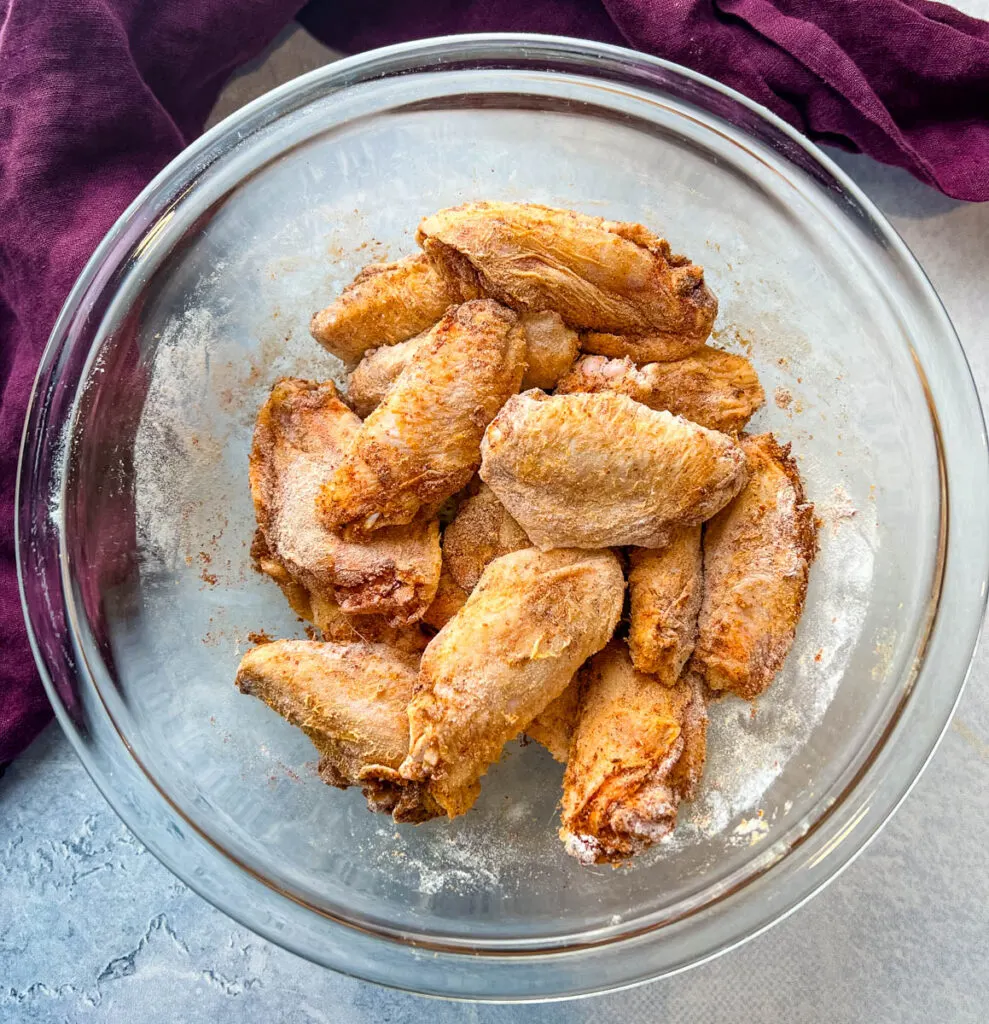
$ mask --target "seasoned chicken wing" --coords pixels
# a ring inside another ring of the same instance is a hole
[[[522,314],[520,319],[526,338],[526,371],[522,381],[522,388],[537,387],[551,389],[573,364],[578,352],[577,335],[567,327],[557,313]],[[348,379],[347,401],[357,414],[366,418],[383,400],[418,348],[430,336],[428,331],[405,342],[368,351]]]
[[[435,596],[440,571],[439,524],[424,519],[377,532],[367,544],[348,543],[324,527],[316,515],[316,500],[321,487],[331,478],[360,429],[360,420],[340,400],[333,384],[286,378],[277,381],[256,422],[249,473],[256,515],[267,558],[258,564],[284,586],[271,568],[276,561],[294,584],[308,593],[310,614],[303,616],[316,619],[315,606],[323,608],[322,620],[332,618],[334,606],[347,614],[374,614],[386,617],[394,626],[418,621]],[[304,603],[299,593],[285,593],[298,614]]]
[[[579,671],[563,692],[529,723],[525,731],[528,737],[544,746],[555,759],[563,764],[567,762],[570,744],[578,713],[580,689],[580,676]]]
[[[318,502],[321,520],[327,529],[346,529],[349,536],[369,536],[385,527],[407,524],[425,512],[433,514],[443,501],[468,483],[480,463],[480,441],[485,428],[510,395],[517,393],[524,369],[525,340],[516,315],[492,300],[474,300],[452,310],[434,327],[386,398],[363,423],[338,468],[322,488]]]
[[[469,595],[456,581],[450,573],[448,565],[444,562],[441,571],[438,589],[435,597],[425,614],[423,620],[427,625],[440,629],[450,621],[464,605]]]
[[[368,350],[348,378],[346,400],[351,407],[362,419],[368,417],[383,400],[395,382],[409,363],[418,347],[429,337],[430,330],[405,341]]]
[[[671,362],[653,362],[637,368],[630,359],[608,359],[602,356],[583,356],[557,384],[556,394],[580,392],[618,392],[656,410],[667,410],[708,428],[734,434],[743,428],[753,413],[766,399],[754,369],[748,359],[705,345],[686,358]]]
[[[511,398],[487,429],[482,446],[481,476],[534,543],[545,550],[559,546],[594,548],[617,546],[663,547],[676,528],[695,525],[712,516],[737,493],[744,479],[745,459],[740,447],[726,435],[711,431],[665,412],[654,411],[622,395],[611,393],[547,396],[536,390]]]
[[[690,526],[677,531],[667,546],[657,550],[635,548],[629,553],[630,569],[628,580],[630,607],[628,645],[633,663],[638,670],[655,676],[664,685],[671,686],[676,683],[695,643],[698,613],[703,593],[701,526]]]
[[[468,594],[472,591],[489,563],[502,555],[531,546],[529,538],[487,485],[482,484],[477,494],[466,499],[460,506],[455,517],[444,533],[442,541],[443,560],[453,578]]]
[[[463,605],[489,563],[501,555],[530,546],[529,540],[486,485],[481,484],[476,493],[468,496],[461,501],[453,519],[444,532],[442,542],[442,568],[436,597],[424,617],[425,622],[440,629]]]
[[[578,333],[567,327],[559,313],[545,310],[537,312],[524,312],[519,315],[526,337],[526,356],[527,368],[521,384],[522,389],[538,388],[551,390],[557,382],[572,366],[579,352]]]
[[[424,255],[418,254],[391,263],[371,264],[363,269],[335,302],[312,317],[310,328],[313,337],[349,367],[354,367],[368,349],[404,341],[429,328],[437,322],[449,306],[459,301],[460,290],[452,292]]]
[[[372,810],[392,813],[396,821],[420,821],[435,815],[436,809],[421,785],[402,779],[396,771],[408,752],[408,706],[416,679],[415,661],[382,645],[321,643],[309,641],[279,640],[250,650],[242,659],[235,682],[241,691],[256,696],[310,737],[320,754],[319,773],[324,781],[336,787],[361,786]]]
[[[521,732],[567,687],[579,665],[608,641],[620,617],[625,584],[617,557],[606,551],[557,550],[545,553],[529,548],[499,557],[489,565],[463,608],[433,639],[423,656],[415,695],[409,707],[411,739],[409,756],[399,770],[405,779],[428,782],[428,792],[451,818],[471,808],[480,790],[479,779],[498,758],[505,743]]]
[[[706,739],[706,716],[701,686],[685,678],[670,688],[635,669],[624,646],[612,643],[583,670],[581,701],[564,778],[560,835],[569,853],[583,863],[619,863],[657,842],[675,827],[679,802],[692,796],[703,767]]]
[[[417,624],[405,626],[393,626],[383,617],[372,614],[349,614],[343,611],[333,598],[323,592],[309,593],[268,550],[263,533],[257,529],[251,547],[251,557],[255,568],[278,584],[293,612],[300,618],[315,624],[323,640],[347,643],[358,642],[371,642],[382,643],[407,653],[420,654],[429,640]],[[436,604],[436,598],[429,607]]]
[[[704,284],[703,269],[672,253],[669,244],[640,225],[616,222],[534,204],[475,202],[436,213],[421,221],[416,238],[450,287],[465,297],[480,292],[522,311],[556,310],[570,326],[590,331],[649,336],[654,346],[667,345],[669,353],[661,358],[677,358],[700,346],[709,335],[717,313],[717,300]]]
[[[726,690],[750,699],[763,692],[780,669],[794,639],[808,585],[809,568],[816,553],[816,530],[813,505],[806,501],[798,470],[786,446],[781,447],[770,433],[745,438],[742,443],[749,466],[749,481],[737,498],[706,525],[704,536],[704,595],[700,612],[694,662],[712,690]]]

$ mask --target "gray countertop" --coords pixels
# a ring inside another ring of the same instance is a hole
[[[984,1022],[989,1003],[989,656],[984,648],[977,658],[957,717],[921,781],[885,831],[828,889],[785,921],[736,951],[683,975],[622,993],[576,1002],[517,1007],[441,1003],[380,989],[313,966],[242,929],[175,879],[132,837],[100,796],[58,729],[52,726],[0,779],[0,1022],[221,1022],[262,1019],[287,1023],[398,1024],[409,1022],[576,1022],[600,1019],[643,1024],[669,1019],[696,1021],[897,1021]],[[890,219],[928,272],[960,334],[982,395],[989,395],[989,288],[989,207],[954,203],[898,172],[861,157],[836,156]],[[223,114],[288,77],[322,63],[329,53],[299,32],[288,32],[258,65],[228,88],[217,107]]]

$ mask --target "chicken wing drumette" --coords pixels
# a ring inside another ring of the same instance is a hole
[[[522,313],[520,320],[526,339],[526,370],[521,384],[523,388],[539,387],[547,390],[553,388],[559,379],[571,369],[578,352],[577,334],[567,327],[556,312]],[[430,336],[428,331],[407,341],[368,351],[348,378],[347,402],[359,415],[366,418],[384,399],[419,347]]]
[[[703,768],[706,746],[706,713],[701,683],[689,674],[670,688],[635,669],[624,645],[612,643],[581,672],[582,687],[578,717],[571,743],[564,781],[560,834],[568,852],[583,863],[620,863],[664,837],[675,827],[679,802],[692,798]]]
[[[666,686],[674,686],[693,650],[697,631],[697,619],[703,591],[701,527],[693,526],[676,531],[667,547],[655,550],[634,547],[629,553],[629,627],[628,644],[632,660],[638,670],[654,676]]]
[[[335,302],[313,316],[310,327],[313,337],[351,368],[356,365],[367,350],[404,341],[433,326],[451,304],[460,301],[422,253],[393,262],[368,265],[363,269]]]

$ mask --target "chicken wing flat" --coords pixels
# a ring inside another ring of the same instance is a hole
[[[468,811],[478,796],[481,776],[500,755],[505,743],[527,728],[533,719],[562,693],[583,661],[606,643],[615,629],[623,605],[624,581],[619,563],[612,552],[567,550],[543,552],[530,548],[502,556],[491,563],[462,609],[433,639],[422,658],[416,692],[409,707],[410,753],[400,770],[403,778],[426,782],[429,794],[450,818]]]
[[[384,400],[363,423],[345,457],[320,492],[318,504],[324,526],[357,537],[370,535],[386,527],[406,524],[425,513],[432,515],[444,500],[468,483],[480,463],[480,441],[485,428],[510,395],[517,393],[525,366],[525,340],[516,315],[492,300],[474,300],[453,309],[435,326]]]
[[[434,325],[449,306],[459,301],[422,253],[393,262],[368,265],[363,269],[335,302],[312,317],[310,328],[313,337],[327,350],[338,357],[349,367],[355,366],[368,349],[398,343],[414,336]]]
[[[630,568],[628,579],[630,606],[628,645],[633,663],[639,671],[653,675],[666,686],[674,686],[693,650],[696,636],[698,614],[703,593],[701,526],[692,526],[676,531],[667,547],[655,550],[634,547],[629,554]]]
[[[442,546],[444,562],[454,580],[468,593],[474,589],[487,565],[497,557],[532,546],[529,538],[487,485],[482,484],[477,494],[465,500],[461,505],[454,519],[444,532]]]
[[[656,344],[667,343],[674,359],[701,345],[709,335],[717,313],[717,300],[704,284],[703,269],[672,253],[669,244],[640,225],[611,221],[570,211],[531,204],[477,202],[441,211],[421,221],[416,238],[452,290],[465,296],[483,293],[521,311],[556,310],[570,326],[588,331],[647,336]]]
[[[437,813],[423,787],[400,778],[397,769],[408,752],[408,705],[416,679],[415,661],[381,645],[320,643],[311,641],[279,640],[254,648],[243,657],[235,681],[241,691],[256,696],[309,737],[321,755],[319,774],[326,783],[341,788],[361,786],[372,810],[390,813],[399,821],[421,821]]]
[[[579,671],[563,692],[529,723],[525,730],[527,736],[539,743],[548,750],[554,759],[564,764],[567,763],[570,744],[578,713],[580,690]]]
[[[701,688],[683,679],[670,688],[635,669],[624,645],[611,644],[582,671],[581,702],[564,778],[560,835],[568,852],[582,863],[619,863],[659,841],[675,827],[679,802],[692,794],[703,766],[706,738],[706,716]],[[686,757],[685,765],[678,771],[678,764]]]
[[[708,428],[731,434],[737,434],[766,398],[754,369],[748,359],[705,345],[686,358],[670,362],[653,362],[637,368],[630,358],[608,359],[602,356],[585,356],[557,383],[556,394],[580,392],[618,392],[656,410],[667,410]]]
[[[697,524],[711,517],[737,493],[744,481],[745,457],[733,439],[664,412],[654,411],[622,395],[610,393],[547,396],[536,390],[511,398],[489,426],[482,444],[481,476],[534,543],[545,550],[560,546],[595,548],[618,546],[663,547],[675,529]]]
[[[704,536],[704,594],[699,617],[694,662],[712,690],[729,691],[750,700],[763,692],[780,669],[791,646],[806,596],[810,566],[816,554],[816,530],[813,505],[807,502],[795,462],[791,459],[788,446],[781,447],[771,433],[747,437],[742,443],[749,466],[749,482],[735,500],[706,525]]]
[[[522,382],[522,388],[538,387],[550,390],[571,367],[578,354],[577,333],[566,327],[557,313],[543,312],[532,314],[521,314],[520,319],[526,338],[526,370]],[[417,350],[429,335],[428,331],[405,342],[368,351],[348,379],[347,402],[359,416],[366,418],[382,402]]]
[[[423,520],[377,532],[367,544],[348,543],[325,528],[316,515],[316,501],[321,487],[331,478],[360,429],[360,420],[340,401],[332,381],[320,384],[286,377],[278,381],[258,415],[250,459],[250,481],[258,526],[263,536],[269,569],[276,560],[294,583],[308,593],[311,617],[315,619],[314,604],[324,608],[323,620],[331,616],[334,606],[347,613],[384,615],[394,626],[418,621],[433,599],[440,576],[439,523]],[[285,593],[291,603],[302,598]]]

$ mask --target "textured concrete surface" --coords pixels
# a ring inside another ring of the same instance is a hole
[[[674,979],[578,1003],[520,1007],[474,1006],[433,1002],[369,986],[312,966],[238,927],[172,877],[126,830],[103,801],[57,729],[51,728],[0,780],[0,1022],[171,1022],[214,1024],[265,1019],[291,1024],[405,1024],[428,1019],[437,1024],[611,1021],[646,1024],[668,1019],[709,1022],[782,1021],[982,1022],[989,1006],[989,842],[989,656],[982,650],[957,718],[923,779],[888,828],[828,890],[774,929],[726,957]],[[989,395],[989,295],[984,282],[989,259],[989,206],[966,206],[943,198],[901,174],[857,157],[838,157],[891,219],[930,274],[960,332],[983,395]],[[232,84],[218,106],[225,112],[330,56],[301,33],[286,33],[264,60]],[[989,14],[989,3],[969,1],[967,10]]]

